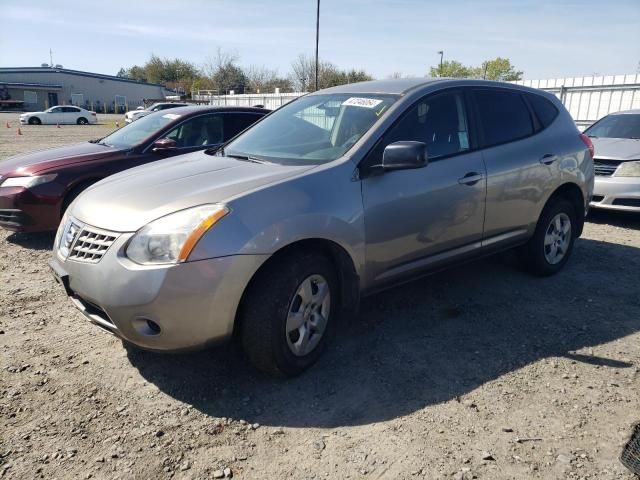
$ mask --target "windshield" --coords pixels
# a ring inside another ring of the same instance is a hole
[[[179,114],[164,112],[158,112],[143,117],[117,130],[102,139],[99,143],[122,148],[131,148],[138,145],[144,140],[154,134],[167,125],[180,117]]]
[[[244,157],[276,163],[289,164],[321,164],[337,159],[353,146],[396,100],[398,96],[366,94],[353,95],[345,94],[329,94],[304,96],[282,107],[254,126],[224,148],[224,155]]]
[[[617,115],[611,115],[604,118],[585,131],[586,134],[591,137],[620,138],[627,138],[640,139],[640,114],[621,114]]]

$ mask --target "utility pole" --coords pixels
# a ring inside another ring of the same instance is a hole
[[[52,50],[50,47],[50,66],[52,69],[54,65],[53,63],[53,59]]]
[[[442,50],[437,52],[440,56],[440,63],[439,72],[439,76],[442,77],[443,61],[443,57],[444,51]]]
[[[315,62],[315,90],[318,91],[318,81],[319,59],[319,29],[320,7],[320,0],[317,0],[317,5],[316,28],[316,39]]]

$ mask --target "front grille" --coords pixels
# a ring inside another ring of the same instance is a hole
[[[595,175],[604,176],[611,176],[615,172],[617,168],[622,162],[620,161],[614,160],[594,159],[594,163]]]
[[[614,205],[633,207],[640,207],[640,199],[624,198],[617,198],[619,199],[615,199],[612,203]]]
[[[102,231],[85,226],[81,230],[72,246],[71,251],[68,258],[72,260],[94,263],[98,263],[117,238],[116,234],[109,232]]]
[[[17,225],[20,225],[26,223],[24,214],[21,210],[11,209],[0,209],[0,222]]]

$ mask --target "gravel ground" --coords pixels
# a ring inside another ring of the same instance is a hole
[[[0,478],[151,478],[206,479],[232,474],[234,478],[465,479],[632,479],[617,459],[634,422],[640,420],[640,216],[593,213],[566,269],[554,278],[536,279],[520,271],[512,255],[504,254],[435,275],[365,299],[360,316],[344,327],[330,351],[304,376],[283,382],[255,373],[234,345],[195,354],[164,355],[135,351],[88,323],[76,312],[46,269],[53,236],[0,233]],[[7,115],[0,114],[0,162],[9,154],[102,136],[109,126],[22,127],[23,137],[4,127]]]

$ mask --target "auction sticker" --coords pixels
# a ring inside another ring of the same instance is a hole
[[[163,118],[174,119],[174,120],[180,118],[181,116],[181,115],[173,113],[168,113],[163,115]]]
[[[341,104],[347,106],[354,106],[366,108],[373,108],[380,104],[384,100],[377,99],[356,97],[352,97]]]

